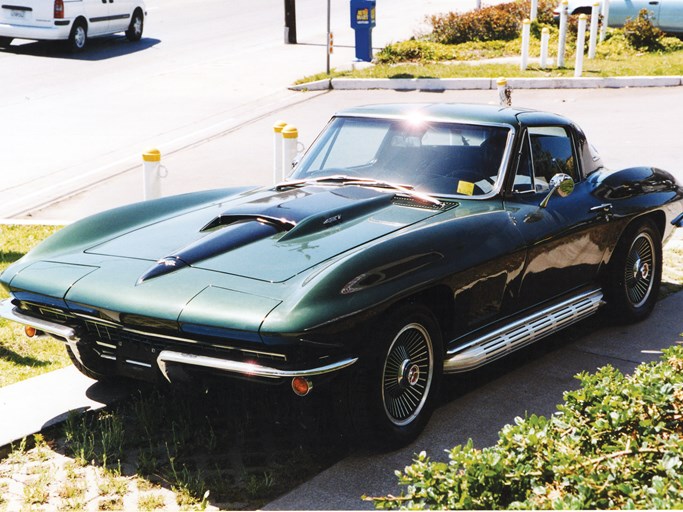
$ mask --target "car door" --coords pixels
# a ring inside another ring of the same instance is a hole
[[[683,34],[683,0],[659,0],[659,26],[663,31],[680,34]]]
[[[130,23],[133,7],[133,0],[108,0],[110,12],[110,22],[109,31],[113,33],[127,30]]]
[[[594,186],[590,180],[582,179],[579,161],[571,126],[531,126],[523,131],[519,148],[515,177],[505,207],[523,238],[527,248],[526,259],[518,292],[520,309],[543,302],[595,281],[610,240],[608,226],[609,212],[591,192]],[[569,174],[575,182],[574,192],[566,197],[552,196],[545,207],[540,206],[544,198],[550,193],[550,179],[558,173]]]
[[[649,12],[652,21],[655,26],[659,26],[659,15],[660,3],[667,0],[611,0],[609,6],[609,25],[620,27],[630,18],[635,19],[641,10],[645,9]]]
[[[109,33],[110,15],[109,0],[83,0],[82,6],[83,4],[84,13],[88,21],[88,36],[94,36]]]

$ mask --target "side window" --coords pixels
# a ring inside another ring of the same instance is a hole
[[[524,140],[514,184],[512,189],[518,192],[533,190],[538,193],[549,191],[549,182],[554,175],[560,173],[567,173],[577,182],[579,176],[576,159],[571,138],[563,127],[532,127],[527,130]]]

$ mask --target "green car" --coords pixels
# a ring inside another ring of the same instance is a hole
[[[61,339],[78,370],[98,380],[121,376],[174,383],[188,378],[220,375],[288,385],[299,396],[315,393],[315,386],[329,386],[347,407],[349,419],[359,431],[372,432],[397,445],[415,438],[429,419],[442,375],[472,370],[595,313],[604,304],[625,321],[643,320],[654,308],[662,270],[662,245],[683,222],[683,189],[669,173],[651,167],[607,170],[581,130],[569,120],[553,114],[512,108],[450,104],[414,104],[357,107],[336,114],[285,182],[272,187],[213,190],[139,203],[94,216],[64,228],[5,271],[0,281],[12,296],[0,307],[0,315]]]

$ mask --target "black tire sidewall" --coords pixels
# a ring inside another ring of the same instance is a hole
[[[140,41],[142,37],[142,33],[144,32],[144,17],[139,11],[135,11],[131,19],[131,22],[127,31],[126,30],[126,35],[127,39],[131,42],[135,42]],[[136,33],[134,27],[135,22],[138,17],[141,21],[141,30],[139,34]]]
[[[359,361],[359,366],[350,378],[351,393],[349,397],[356,433],[363,439],[373,442],[374,446],[385,448],[392,448],[404,445],[415,439],[425,427],[434,409],[443,371],[443,342],[437,320],[427,307],[415,304],[407,304],[391,310],[378,326],[368,342],[373,345],[364,360]],[[431,382],[426,401],[417,417],[411,422],[402,426],[395,425],[387,416],[382,395],[384,366],[387,354],[398,333],[406,326],[417,323],[428,332],[432,342],[433,366]]]
[[[657,228],[651,220],[645,219],[639,221],[635,221],[626,228],[616,247],[608,268],[606,292],[609,311],[615,319],[627,323],[640,321],[646,318],[652,311],[656,303],[660,285],[662,272],[662,255],[661,236]],[[654,282],[645,303],[637,307],[630,301],[626,292],[626,287],[624,275],[627,258],[634,241],[643,233],[647,234],[653,242],[654,262]]]
[[[67,41],[68,49],[71,53],[77,53],[81,52],[86,48],[87,44],[87,26],[81,21],[77,21],[74,25]],[[76,32],[79,27],[85,31],[85,39],[83,45],[79,47],[76,43]]]

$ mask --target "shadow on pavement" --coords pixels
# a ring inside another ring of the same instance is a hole
[[[13,44],[8,47],[0,48],[0,52],[36,57],[44,57],[73,60],[92,61],[100,61],[137,53],[153,47],[160,43],[160,39],[148,38],[143,37],[139,42],[130,43],[124,36],[110,36],[98,38],[89,39],[85,50],[79,53],[70,53],[66,47],[65,41],[44,41],[28,42],[24,44]]]

